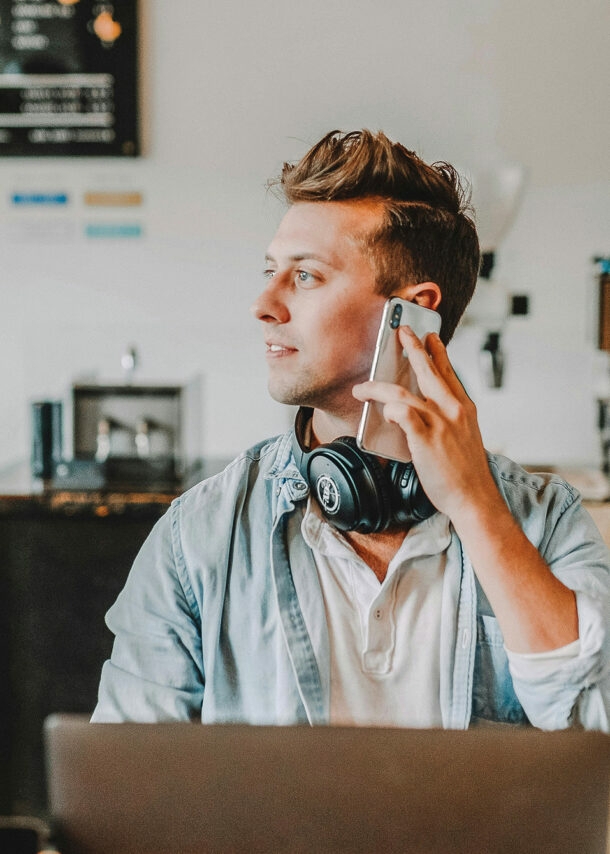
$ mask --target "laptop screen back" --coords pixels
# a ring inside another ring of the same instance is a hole
[[[203,726],[199,724],[91,724],[78,716],[55,716],[45,724],[50,809],[60,835],[58,848],[65,854],[190,854],[194,852],[325,852],[412,852],[416,854],[526,854],[577,854],[605,854],[610,774],[610,735],[570,731],[549,734],[533,730],[487,729],[464,731],[293,727]]]

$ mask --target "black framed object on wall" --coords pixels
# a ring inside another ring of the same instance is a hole
[[[137,156],[140,152],[138,109],[138,0],[116,0],[110,3],[93,0],[0,0],[0,156]]]

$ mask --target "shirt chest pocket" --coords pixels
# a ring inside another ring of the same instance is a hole
[[[477,641],[475,659],[472,716],[472,722],[475,726],[478,720],[512,724],[523,724],[528,722],[524,711],[515,693],[511,677],[502,634],[496,618],[488,615],[478,615],[477,620]]]

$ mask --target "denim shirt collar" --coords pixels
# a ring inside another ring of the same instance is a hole
[[[275,458],[265,475],[265,479],[275,479],[278,483],[277,495],[285,496],[286,505],[278,508],[278,512],[285,512],[293,507],[293,503],[307,498],[309,494],[309,486],[297,468],[292,449],[292,430],[279,438]]]

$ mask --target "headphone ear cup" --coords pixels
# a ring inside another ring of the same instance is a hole
[[[354,437],[347,436],[338,438],[335,443],[351,449],[351,453],[358,467],[359,474],[357,487],[361,489],[360,498],[361,509],[360,524],[355,529],[362,533],[380,532],[386,529],[391,521],[391,485],[388,480],[385,470],[377,458],[360,450]]]
[[[313,410],[301,406],[296,415],[292,447],[297,468],[315,496],[326,519],[339,530],[375,533],[383,531],[392,525],[407,526],[414,522],[422,521],[432,515],[436,510],[425,494],[412,464],[390,461],[382,465],[376,457],[361,450],[353,436],[340,437],[328,445],[321,445],[310,451],[305,438]]]
[[[359,450],[354,437],[342,437],[329,444],[313,450],[309,456],[307,467],[307,479],[325,517],[339,530],[348,531],[354,530],[363,533],[379,532],[387,528],[390,518],[390,489],[383,469],[376,458],[364,454]]]
[[[389,466],[389,478],[392,488],[391,504],[392,508],[392,523],[400,525],[423,521],[435,513],[436,509],[424,491],[412,462],[407,463],[391,462]]]

